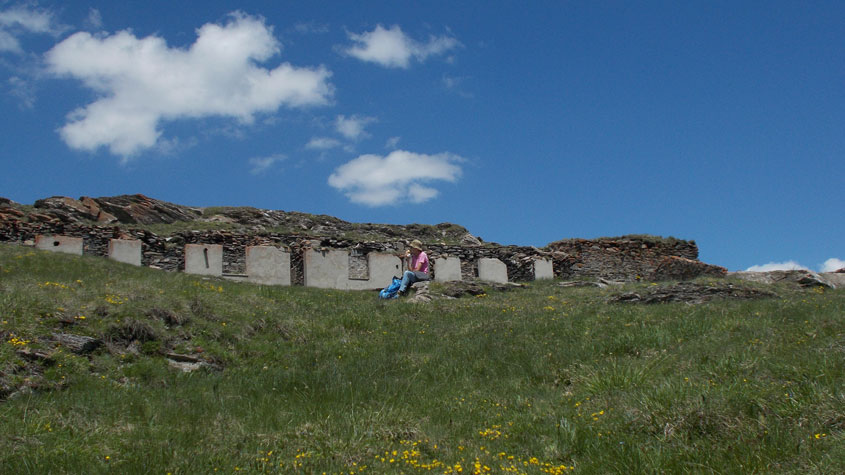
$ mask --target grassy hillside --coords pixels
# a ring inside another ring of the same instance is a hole
[[[423,304],[377,300],[375,293],[257,286],[131,267],[99,258],[58,255],[2,244],[0,254],[0,473],[532,473],[845,473],[845,291],[774,288],[779,297],[750,301],[715,301],[699,305],[676,304],[642,305],[605,303],[616,290],[559,287],[548,281],[525,288]],[[57,335],[93,336],[104,343],[90,353],[76,354]],[[181,354],[199,370],[184,372],[168,361]]]

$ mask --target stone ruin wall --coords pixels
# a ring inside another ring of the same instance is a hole
[[[367,241],[361,242],[325,237],[321,238],[290,234],[265,233],[249,234],[221,231],[189,231],[175,233],[169,236],[159,236],[148,231],[115,227],[35,222],[12,221],[0,222],[0,241],[13,242],[33,241],[37,235],[62,235],[82,238],[84,255],[108,256],[109,239],[136,239],[142,242],[142,265],[170,271],[184,270],[184,248],[186,244],[219,244],[223,246],[223,273],[229,275],[242,275],[245,271],[245,250],[247,246],[268,245],[285,247],[291,254],[291,284],[304,285],[303,251],[308,248],[347,249],[350,253],[350,277],[367,274],[366,255],[371,252],[398,253],[405,251],[406,241],[380,242]],[[616,239],[588,240],[578,239],[555,242],[541,250],[535,247],[493,245],[467,246],[424,243],[431,260],[441,257],[456,257],[460,259],[462,278],[469,281],[477,276],[477,261],[481,258],[497,258],[506,265],[508,281],[514,282],[534,280],[533,261],[537,258],[552,260],[555,277],[564,279],[597,278],[627,281],[653,278],[656,269],[670,256],[690,260],[703,267],[705,273],[720,275],[723,269],[697,262],[698,248],[694,241],[668,240],[651,242],[646,240],[620,238]]]
[[[689,241],[669,239],[661,241],[630,239],[616,239],[594,240],[572,239],[552,243],[548,247],[554,256],[555,275],[568,278],[577,278],[586,277],[625,281],[651,278],[655,271],[667,257],[672,256],[697,261],[698,257],[698,248],[695,241]]]

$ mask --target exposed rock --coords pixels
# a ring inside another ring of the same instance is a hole
[[[832,288],[840,289],[845,288],[845,272],[840,272],[833,273],[827,273],[821,274],[824,280],[831,284]]]
[[[744,300],[777,297],[776,293],[752,288],[739,287],[729,283],[711,284],[707,285],[689,282],[682,282],[668,286],[656,286],[636,292],[629,292],[613,296],[608,299],[608,303],[640,303],[649,304],[673,302],[683,302],[696,304],[715,299],[737,299]]]
[[[178,221],[192,221],[203,215],[199,209],[175,204],[150,198],[140,194],[133,195],[123,195],[111,197],[104,197],[92,199],[99,205],[101,209],[114,216],[122,223],[132,224],[136,223],[143,224],[172,223]]]
[[[54,216],[46,214],[40,213],[31,213],[27,216],[30,221],[48,223],[57,223],[61,221]]]
[[[16,205],[17,205],[17,203],[7,198],[1,197],[0,198],[0,207],[10,207]]]
[[[26,215],[23,212],[14,208],[8,207],[0,208],[0,221],[16,220]]]
[[[203,367],[203,363],[199,362],[194,362],[178,361],[168,358],[167,360],[168,366],[179,370],[187,373],[195,371],[200,369]]]
[[[219,223],[234,223],[239,222],[235,219],[224,215],[217,214],[209,217],[200,219],[200,221],[206,222]]]
[[[431,282],[427,281],[413,284],[411,288],[414,294],[405,301],[412,303],[426,303],[436,298],[458,298],[469,295],[474,296],[482,295],[486,293],[484,287],[480,284],[476,282],[458,281],[453,281],[441,283],[443,289],[438,292],[432,293],[430,286]],[[486,283],[484,284],[497,291],[506,291],[514,289],[527,287],[525,284],[513,283]]]
[[[103,224],[107,224],[117,221],[115,217],[101,210],[100,206],[93,200],[87,197],[83,197],[79,200],[67,197],[58,196],[48,198],[36,201],[34,207],[42,211],[42,214],[34,217],[35,220],[44,220],[41,216],[50,216],[65,223],[77,223],[89,221],[96,221]]]
[[[49,198],[38,200],[34,203],[34,207],[38,209],[45,210],[45,214],[50,214],[57,217],[65,222],[77,222],[81,220],[95,221],[98,215],[78,200],[72,198],[60,196],[54,196]]]
[[[169,352],[165,354],[165,357],[174,361],[194,363],[199,363],[205,361],[201,357],[197,356]]]
[[[497,282],[489,282],[488,285],[490,285],[494,290],[502,292],[520,288],[525,288],[526,286],[524,283],[510,282],[501,283]]]
[[[430,281],[415,283],[412,287],[414,291],[414,295],[413,295],[406,300],[406,302],[411,303],[426,303],[431,301],[432,297],[430,291]]]
[[[36,350],[28,348],[23,348],[16,351],[16,354],[22,358],[32,361],[40,363],[47,366],[51,365],[55,363],[55,361],[50,353],[44,351]]]
[[[173,368],[178,369],[184,372],[192,372],[201,369],[206,368],[219,371],[224,368],[216,363],[210,362],[199,356],[171,353],[166,353],[165,355],[168,365]]]
[[[796,282],[802,287],[816,287],[820,286],[829,288],[833,288],[835,286],[814,272],[811,272],[801,278]]]
[[[98,348],[103,344],[102,340],[86,336],[61,333],[52,335],[53,340],[59,344],[68,348],[75,353],[80,354],[86,354],[92,352]]]
[[[619,286],[624,285],[624,282],[618,281],[612,281],[600,278],[596,281],[564,281],[557,284],[558,286],[567,288],[574,287],[592,287],[605,288],[613,286]]]
[[[468,232],[461,238],[460,243],[461,245],[470,246],[479,246],[483,243],[477,238]]]
[[[789,283],[796,284],[801,287],[815,287],[820,286],[830,288],[835,288],[836,284],[816,273],[808,270],[778,270],[780,271],[758,272],[737,272],[732,274],[740,279],[755,282],[771,284],[776,283]]]
[[[477,296],[485,293],[485,292],[481,285],[473,282],[455,281],[443,283],[443,288],[442,293],[447,296],[455,298],[459,298],[465,295]]]
[[[113,215],[101,209],[98,203],[93,199],[89,197],[81,197],[80,202],[84,205],[90,210],[91,214],[95,216],[96,221],[102,224],[109,224],[117,221],[117,218]]]
[[[699,261],[676,256],[667,256],[660,261],[655,269],[647,278],[650,281],[675,280],[691,280],[700,276],[704,276],[723,277],[727,275],[727,269],[723,267],[707,264]]]
[[[607,287],[607,286],[596,281],[564,281],[556,284],[561,287],[567,288],[580,287],[594,287],[603,288]]]

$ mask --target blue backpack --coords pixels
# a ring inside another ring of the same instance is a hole
[[[398,292],[401,285],[401,279],[394,276],[391,283],[387,287],[383,289],[379,292],[379,299],[393,299],[398,298]]]

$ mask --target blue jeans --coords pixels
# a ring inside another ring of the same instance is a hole
[[[405,292],[408,286],[416,282],[429,280],[428,274],[422,272],[416,271],[408,271],[410,270],[404,272],[400,286],[399,292]]]

